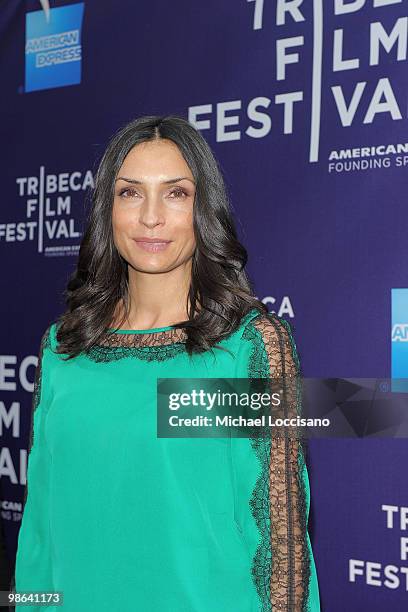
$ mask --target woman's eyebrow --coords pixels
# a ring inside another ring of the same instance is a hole
[[[187,180],[195,184],[195,181],[188,177],[178,177],[170,179],[163,181],[162,180],[162,184],[169,184],[178,182],[182,180]],[[126,177],[119,177],[114,181],[122,180],[134,184],[143,184],[143,181]]]

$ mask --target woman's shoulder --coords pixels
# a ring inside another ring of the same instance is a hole
[[[249,339],[261,335],[264,340],[268,340],[277,341],[279,337],[288,342],[293,337],[293,325],[281,316],[274,312],[268,312],[253,308],[243,316],[238,329],[241,331],[241,337]]]
[[[51,349],[53,352],[57,346],[57,337],[56,339],[57,334],[58,322],[52,320],[43,332],[40,343],[40,350],[43,354],[47,349]]]
[[[294,362],[300,368],[300,358],[295,340],[294,325],[276,313],[272,312],[262,312],[257,309],[253,309],[241,319],[239,339],[242,353],[246,344],[248,350],[254,358],[260,359],[262,355],[268,358],[270,363],[279,364],[283,362],[290,363]]]

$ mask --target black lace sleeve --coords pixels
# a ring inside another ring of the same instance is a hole
[[[260,460],[261,470],[250,504],[260,532],[260,542],[253,562],[252,573],[262,606],[262,612],[309,612],[309,585],[311,562],[308,544],[307,524],[308,516],[307,489],[308,481],[305,477],[305,465],[306,443],[295,428],[288,430],[282,428],[250,440]],[[244,337],[253,343],[249,366],[249,377],[272,378],[274,390],[280,387],[282,401],[279,407],[273,411],[273,418],[301,415],[300,363],[289,323],[275,314],[258,316],[245,330]]]

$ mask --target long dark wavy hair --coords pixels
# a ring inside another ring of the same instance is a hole
[[[112,325],[116,307],[120,302],[125,310],[119,328],[129,315],[128,264],[116,248],[113,238],[112,217],[115,179],[124,159],[133,147],[143,142],[159,139],[168,139],[175,143],[189,166],[196,182],[196,191],[193,209],[193,225],[196,242],[196,248],[193,255],[191,280],[187,300],[186,309],[189,319],[173,326],[184,328],[187,335],[185,348],[189,354],[208,350],[236,329],[241,319],[249,310],[256,308],[262,313],[268,312],[266,305],[254,296],[253,289],[244,269],[247,262],[247,251],[239,241],[222,174],[209,146],[202,134],[185,119],[176,115],[161,116],[143,116],[128,123],[112,136],[98,166],[83,238],[80,247],[76,269],[69,278],[64,294],[67,309],[57,320],[57,352],[68,355],[69,359],[89,350]]]

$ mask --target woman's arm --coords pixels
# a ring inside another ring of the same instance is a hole
[[[49,528],[49,481],[51,456],[45,442],[44,433],[44,419],[49,403],[49,376],[46,357],[46,350],[50,345],[51,325],[42,336],[35,376],[32,404],[27,470],[27,477],[23,503],[23,514],[18,537],[15,571],[12,580],[11,586],[16,592],[27,591],[38,591],[53,592],[50,533]],[[16,605],[16,611],[21,609],[27,612],[39,606],[20,606]]]
[[[262,466],[262,474],[251,502],[254,515],[263,535],[263,541],[256,555],[253,570],[258,590],[266,610],[285,612],[319,612],[320,608],[316,571],[307,528],[310,499],[309,481],[305,462],[306,442],[300,435],[296,427],[288,429],[282,427],[268,430],[265,435],[252,440]],[[272,418],[296,417],[301,414],[301,377],[300,364],[290,324],[276,315],[272,314],[254,319],[252,330],[246,334],[254,343],[249,369],[249,376],[271,378],[271,392],[280,390],[281,404],[271,410]]]

